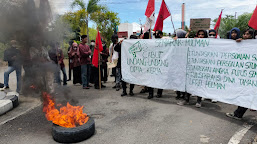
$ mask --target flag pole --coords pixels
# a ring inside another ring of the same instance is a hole
[[[150,24],[149,35],[149,39],[151,39],[151,33],[152,35],[151,30],[151,22]]]
[[[100,54],[99,45],[98,47],[98,60],[99,74],[99,87],[101,91],[101,75],[100,62]]]
[[[173,26],[174,32],[175,33],[176,33],[175,28],[172,17],[172,14],[171,17],[171,21]]]

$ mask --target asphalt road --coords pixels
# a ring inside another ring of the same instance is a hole
[[[100,91],[92,88],[89,90],[84,90],[79,86],[73,86],[70,81],[68,86],[64,88],[71,98],[79,100],[77,104],[84,106],[84,112],[95,118],[96,126],[96,134],[89,139],[80,143],[99,144],[185,144],[198,144],[202,143],[217,144],[225,144],[230,143],[234,144],[238,142],[242,144],[248,144],[253,142],[257,134],[257,112],[252,112],[248,111],[245,115],[245,119],[241,121],[231,119],[225,116],[225,112],[231,112],[235,110],[236,106],[220,103],[214,104],[208,101],[203,101],[203,108],[195,108],[194,104],[196,100],[193,96],[189,106],[179,106],[176,104],[175,93],[172,91],[164,91],[163,98],[155,98],[148,101],[147,94],[138,94],[141,88],[137,86],[134,91],[136,96],[130,96],[120,97],[121,90],[118,92],[111,88],[114,84],[111,82],[106,82],[107,88]],[[42,110],[42,105],[36,107],[18,117],[17,111],[23,112],[28,108],[20,109],[15,109],[7,114],[12,115],[13,120],[8,121],[0,126],[0,144],[52,144],[56,143],[53,139],[51,133],[52,123],[47,121]],[[56,97],[58,103],[64,103],[67,101],[60,91]],[[25,96],[20,96],[25,98]]]

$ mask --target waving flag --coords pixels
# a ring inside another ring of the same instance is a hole
[[[162,31],[163,29],[163,21],[168,17],[171,15],[164,0],[162,0],[162,2],[159,13],[155,26],[153,31],[160,30]]]
[[[255,11],[254,11],[252,16],[248,24],[248,25],[256,30],[257,30],[257,7],[256,5]]]
[[[101,38],[99,31],[98,29],[98,33],[96,37],[96,41],[94,51],[92,63],[95,67],[98,67],[98,50],[100,50],[100,52],[104,50],[103,49]]]
[[[144,28],[143,34],[144,33],[150,29],[152,25],[153,26],[155,22],[155,0],[149,0],[148,3],[147,8],[145,14],[147,16],[146,21]]]
[[[218,31],[220,26],[222,14],[223,10],[222,10],[217,21],[215,25],[214,30],[216,30],[216,39],[218,35]]]

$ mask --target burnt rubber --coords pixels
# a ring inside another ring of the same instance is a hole
[[[53,124],[52,131],[52,135],[54,140],[60,143],[73,143],[80,142],[89,138],[93,135],[94,135],[95,131],[95,124],[94,119],[90,117],[87,123],[84,124],[84,125],[73,128],[67,128],[63,127]]]

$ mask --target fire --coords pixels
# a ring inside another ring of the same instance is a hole
[[[44,102],[43,112],[45,112],[45,115],[48,121],[52,121],[55,124],[64,127],[70,128],[85,124],[88,120],[90,118],[86,115],[88,114],[83,113],[83,106],[73,106],[68,103],[67,102],[67,106],[64,106],[60,108],[60,112],[59,110],[55,108],[55,103],[53,100],[53,99],[49,93],[43,92],[43,96]]]

